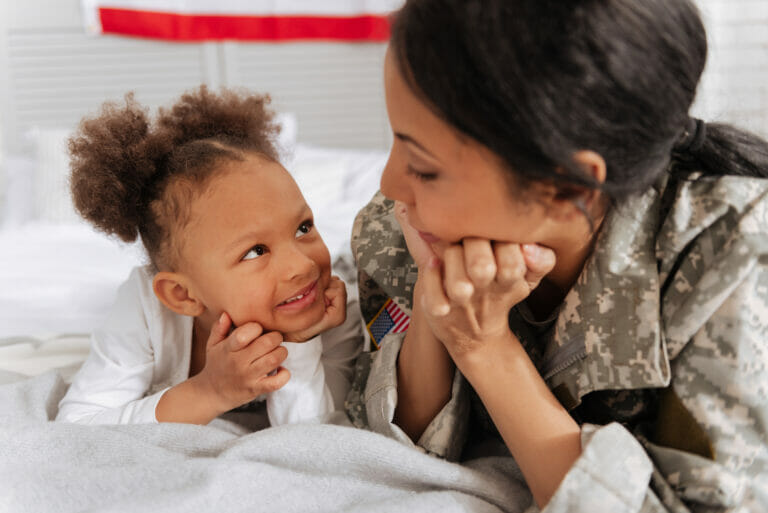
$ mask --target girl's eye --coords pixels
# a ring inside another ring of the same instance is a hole
[[[311,220],[306,220],[300,225],[295,234],[296,238],[298,238],[308,233],[312,230],[313,226],[313,221]]]
[[[407,174],[413,176],[417,179],[424,182],[432,181],[437,178],[437,173],[427,173],[417,170],[409,165],[407,167]]]
[[[242,260],[250,260],[255,259],[267,253],[268,251],[267,247],[263,245],[256,245],[249,250],[243,257]]]

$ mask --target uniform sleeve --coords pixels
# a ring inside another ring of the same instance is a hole
[[[348,398],[347,409],[354,424],[390,437],[409,445],[415,445],[402,429],[393,422],[397,399],[397,360],[404,337],[403,333],[386,335],[382,340],[380,349],[371,353],[364,353],[358,361],[354,383]],[[451,399],[428,425],[416,445],[429,453],[452,460],[457,460],[463,447],[466,436],[469,406],[469,401],[465,382],[458,371],[454,379]]]
[[[147,396],[152,381],[154,368],[154,356],[150,341],[146,317],[141,300],[141,281],[145,278],[137,268],[118,291],[117,298],[104,324],[92,334],[89,355],[60,403],[56,421],[90,424],[156,423],[155,408],[165,389]]]
[[[635,436],[616,423],[602,427],[584,426],[582,440],[583,453],[568,473],[544,511],[551,513],[588,511],[637,512],[667,511],[694,512],[729,511],[768,512],[768,350],[768,261],[737,242],[721,249],[722,258],[712,260],[696,280],[688,279],[686,294],[677,300],[678,307],[667,316],[669,350],[672,355],[672,384],[661,395],[655,429]]]

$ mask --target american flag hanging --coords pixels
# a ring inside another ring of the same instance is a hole
[[[381,340],[389,333],[401,333],[406,331],[409,326],[410,318],[393,300],[389,299],[367,326],[369,333],[374,344],[377,350],[379,348]]]
[[[314,40],[383,42],[389,38],[389,14],[399,8],[405,0],[133,0],[80,0],[86,29],[92,33],[117,34],[175,41],[213,41],[226,40],[249,41],[291,41]]]

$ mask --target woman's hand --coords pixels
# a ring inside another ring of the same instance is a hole
[[[327,330],[341,325],[346,319],[346,309],[347,297],[345,284],[338,276],[331,276],[330,282],[324,293],[325,306],[326,308],[324,315],[317,323],[303,330],[284,334],[284,340],[292,342],[304,342]]]
[[[394,208],[394,215],[400,226],[405,239],[407,248],[419,269],[426,267],[431,258],[436,257],[436,253],[429,244],[420,237],[416,229],[412,227],[408,219],[408,214],[407,207],[403,202],[395,201]]]
[[[436,337],[443,342],[456,363],[463,357],[498,341],[502,341],[509,337],[508,314],[510,309],[529,295],[538,285],[541,279],[554,268],[555,256],[552,250],[537,245],[496,242],[469,237],[458,244],[449,245],[442,254],[442,263],[434,256],[430,257],[425,269],[420,268],[420,278],[423,287],[421,300],[426,319]]]

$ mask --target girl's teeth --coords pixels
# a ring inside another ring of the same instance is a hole
[[[285,303],[282,304],[286,304],[297,301],[303,298],[305,295],[302,294],[293,298],[291,298],[283,302]]]

